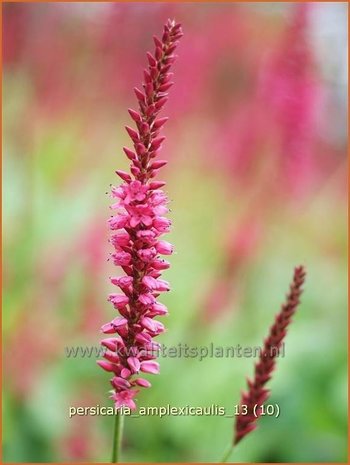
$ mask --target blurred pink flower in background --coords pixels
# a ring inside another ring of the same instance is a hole
[[[64,460],[75,462],[88,462],[97,455],[95,451],[109,446],[105,443],[96,423],[96,417],[88,415],[75,415],[71,420],[68,426],[67,430],[57,443],[56,447]],[[72,399],[71,405],[86,407],[97,405],[98,399],[92,392],[88,392],[83,387],[76,395],[75,399]]]
[[[252,84],[251,91],[240,105],[236,100],[231,112],[218,126],[210,143],[216,153],[222,154],[219,158],[229,170],[228,187],[233,189],[233,195],[245,193],[253,199],[248,204],[249,211],[259,212],[259,234],[256,221],[238,223],[230,235],[232,239],[223,250],[222,261],[218,276],[214,276],[204,309],[205,318],[215,318],[237,298],[236,282],[242,266],[249,264],[249,259],[255,254],[263,236],[263,231],[272,212],[271,207],[274,203],[289,201],[293,201],[295,195],[306,195],[311,191],[317,178],[317,172],[323,165],[316,161],[317,115],[321,103],[320,98],[322,94],[321,82],[316,73],[314,60],[309,42],[307,15],[312,5],[306,4],[295,4],[292,9],[290,18],[281,40],[275,44],[270,54],[263,50],[264,61],[258,62],[261,66],[256,68],[256,77]],[[257,192],[255,186],[260,186]]]
[[[96,332],[96,328],[100,323],[102,315],[100,297],[101,282],[103,278],[103,270],[105,266],[106,258],[106,249],[105,245],[107,237],[107,230],[101,217],[99,216],[93,218],[85,230],[83,240],[76,244],[79,250],[77,253],[85,258],[83,265],[84,269],[84,275],[86,279],[85,285],[86,291],[83,295],[83,300],[81,304],[80,318],[80,322],[77,329],[79,332],[90,336]]]
[[[21,313],[15,329],[5,338],[6,344],[6,356],[4,360],[4,372],[13,391],[19,399],[24,400],[30,397],[40,381],[40,377],[50,363],[58,357],[61,347],[61,342],[59,320],[57,314],[50,309],[50,302],[42,298],[33,297],[37,300],[29,301]]]
[[[307,17],[307,12],[312,6],[308,4],[294,4],[289,22],[279,41],[270,45],[265,41],[259,57],[255,57],[255,69],[251,67],[246,75],[255,77],[250,82],[247,93],[240,92],[242,101],[235,99],[235,105],[220,123],[210,142],[216,151],[224,155],[220,158],[230,169],[230,174],[241,187],[249,189],[255,181],[259,181],[261,167],[271,162],[276,163],[280,168],[279,174],[268,180],[286,196],[291,198],[294,194],[309,190],[312,185],[318,166],[315,162],[316,151],[315,138],[317,137],[316,118],[320,106],[321,82],[317,75],[309,41]],[[242,64],[242,59],[233,54],[231,59]],[[273,153],[277,155],[270,160]]]
[[[312,185],[317,168],[315,148],[316,125],[317,114],[320,108],[321,85],[320,80],[316,75],[315,62],[312,52],[308,30],[308,14],[313,4],[302,3],[294,5],[288,25],[278,45],[264,65],[261,72],[261,79],[259,83],[259,93],[262,100],[261,107],[271,112],[272,121],[276,126],[275,136],[279,142],[280,164],[281,168],[280,179],[285,180],[281,185],[293,195],[302,193]]]

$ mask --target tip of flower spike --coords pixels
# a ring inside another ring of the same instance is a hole
[[[172,19],[169,18],[166,23],[164,27],[165,27],[165,29],[170,31],[171,30],[175,32],[179,32],[181,29],[181,23],[176,23],[176,21],[174,18]]]
[[[175,27],[176,23],[175,19],[170,19],[170,17],[167,21],[167,25],[170,29],[171,28]]]
[[[302,265],[300,265],[295,267],[294,272],[299,275],[304,277],[306,274],[306,270],[304,266]]]

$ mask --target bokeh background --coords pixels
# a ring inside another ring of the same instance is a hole
[[[172,117],[167,125],[163,156],[170,161],[162,173],[171,200],[173,231],[168,238],[177,246],[170,271],[165,272],[173,290],[163,298],[171,313],[165,322],[168,330],[159,340],[166,345],[260,345],[285,295],[295,265],[303,263],[309,271],[302,304],[287,337],[285,358],[280,359],[271,385],[271,402],[280,404],[280,418],[261,418],[259,428],[239,445],[231,459],[246,462],[345,462],[347,445],[346,258],[346,83],[347,3],[312,3],[308,4],[282,3],[211,4],[131,3],[41,3],[3,4],[3,79],[4,297],[3,324],[4,358],[3,449],[5,462],[109,461],[114,420],[111,416],[67,418],[69,406],[110,405],[108,375],[97,367],[94,358],[66,358],[65,346],[95,346],[101,338],[99,328],[114,315],[105,298],[111,289],[107,278],[114,271],[108,259],[109,184],[117,182],[113,170],[128,168],[121,147],[130,143],[122,126],[129,123],[127,107],[136,108],[132,88],[141,82],[146,50],[153,48],[152,35],[160,32],[167,17],[174,17],[183,24],[185,35],[179,47],[174,88],[164,115]],[[232,436],[232,419],[216,416],[148,417],[127,419],[122,453],[124,461],[219,461]],[[138,406],[209,406],[214,403],[232,411],[253,368],[253,358],[204,359],[162,358],[160,376],[152,377],[153,387],[140,393]]]

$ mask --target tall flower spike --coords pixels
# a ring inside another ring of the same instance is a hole
[[[167,118],[157,116],[169,97],[167,92],[172,85],[170,69],[176,58],[174,52],[183,33],[180,25],[169,19],[164,27],[162,38],[154,37],[155,47],[154,55],[147,53],[148,67],[144,72],[143,92],[139,88],[134,89],[138,102],[138,110],[129,109],[129,113],[136,126],[136,130],[127,125],[126,129],[133,143],[133,150],[125,147],[124,152],[131,161],[130,173],[118,170],[116,172],[123,182],[119,187],[112,187],[111,197],[117,199],[111,208],[117,210],[117,214],[109,219],[109,227],[113,231],[110,241],[116,251],[111,255],[115,265],[121,267],[126,275],[110,278],[112,283],[120,289],[121,293],[111,293],[108,299],[120,314],[110,322],[102,326],[102,333],[116,335],[105,339],[100,343],[108,349],[104,355],[105,360],[97,362],[103,369],[113,374],[111,381],[113,399],[117,408],[124,406],[136,409],[134,398],[140,387],[150,387],[150,382],[138,376],[139,372],[157,374],[160,370],[154,353],[159,347],[152,339],[164,331],[164,326],[154,317],[167,314],[167,308],[156,300],[160,293],[169,290],[169,284],[160,278],[162,271],[169,267],[169,263],[159,257],[162,255],[170,255],[173,249],[170,243],[159,239],[161,235],[169,231],[171,222],[164,215],[168,212],[166,195],[161,189],[166,183],[152,180],[160,168],[167,163],[163,160],[155,160],[161,148],[164,137],[159,133]]]
[[[303,266],[295,267],[294,275],[286,301],[282,306],[280,311],[276,316],[274,324],[271,326],[268,338],[264,342],[259,361],[255,366],[254,381],[248,380],[248,392],[242,394],[240,405],[247,405],[247,413],[241,408],[236,420],[233,445],[240,442],[242,438],[255,429],[257,420],[261,412],[261,407],[269,396],[269,390],[265,389],[264,387],[271,377],[275,366],[275,358],[282,344],[283,340],[286,335],[286,331],[299,304],[302,291],[302,286],[306,276]]]

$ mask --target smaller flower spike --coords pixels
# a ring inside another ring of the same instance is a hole
[[[243,437],[255,429],[257,420],[261,412],[261,407],[269,396],[269,390],[265,389],[264,387],[271,377],[275,366],[275,358],[286,334],[287,327],[291,322],[293,316],[300,302],[300,296],[302,292],[302,287],[306,275],[303,266],[295,267],[293,280],[286,301],[282,306],[280,311],[276,316],[274,324],[271,326],[268,338],[265,341],[260,356],[259,361],[255,366],[255,373],[253,382],[248,379],[248,391],[242,394],[240,405],[247,405],[247,410],[240,409],[239,414],[236,418],[235,433],[233,444],[239,443]]]
[[[161,189],[166,183],[152,180],[167,161],[156,159],[164,139],[160,132],[168,118],[159,116],[160,111],[167,100],[167,91],[171,86],[172,75],[169,71],[175,58],[174,52],[182,33],[181,25],[169,20],[164,27],[162,39],[154,38],[155,46],[155,54],[147,53],[148,67],[144,72],[143,92],[139,88],[134,89],[138,102],[138,110],[128,109],[136,128],[125,126],[133,144],[133,148],[122,148],[130,162],[130,173],[119,170],[115,171],[123,182],[119,187],[112,187],[111,197],[116,200],[111,207],[117,213],[107,221],[112,232],[110,242],[115,249],[111,256],[114,264],[122,268],[124,275],[110,277],[110,282],[120,290],[109,295],[108,299],[120,315],[102,326],[101,331],[105,334],[114,336],[104,338],[100,344],[107,349],[102,360],[97,362],[102,369],[111,373],[112,397],[117,409],[126,406],[133,410],[137,407],[134,399],[140,388],[149,388],[151,385],[149,381],[140,377],[140,373],[159,374],[159,365],[155,360],[155,352],[159,348],[159,344],[153,342],[153,338],[165,331],[164,325],[154,317],[167,315],[167,308],[156,300],[161,293],[171,290],[168,282],[160,278],[163,270],[171,266],[160,255],[170,255],[173,251],[172,245],[166,241],[159,239],[163,234],[169,232],[171,221],[164,216],[168,212],[166,195]]]

